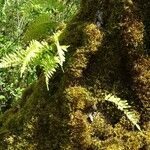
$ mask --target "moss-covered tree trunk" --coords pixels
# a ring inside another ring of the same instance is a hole
[[[64,72],[58,71],[54,76],[49,85],[51,90],[47,91],[44,78],[42,75],[37,82],[31,86],[24,92],[21,103],[19,108],[13,108],[5,113],[1,120],[2,127],[0,132],[1,142],[1,150],[10,149],[49,150],[140,150],[150,150],[150,72],[149,41],[150,37],[149,33],[150,29],[149,22],[150,5],[148,0],[141,1],[135,0],[82,0],[80,11],[67,27],[62,36],[62,43],[70,46],[66,56],[67,61],[64,65]],[[110,93],[115,95],[123,100],[126,99],[139,118],[139,124],[142,131],[138,131],[136,127],[130,122],[123,112],[110,102],[106,102],[104,94]]]

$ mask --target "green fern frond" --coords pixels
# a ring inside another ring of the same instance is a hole
[[[117,104],[118,109],[124,112],[124,113],[131,122],[134,126],[135,125],[141,132],[141,129],[139,125],[138,126],[139,117],[135,112],[128,110],[132,107],[127,103],[127,100],[123,100],[111,94],[109,94],[105,96],[105,100],[109,101],[115,104],[116,106]]]
[[[16,51],[15,53],[9,54],[2,58],[0,64],[0,68],[14,67],[15,66],[22,64],[22,61],[25,55],[25,51]]]
[[[59,37],[61,33],[60,30],[59,32],[54,34],[54,36],[52,36],[52,42],[49,46],[47,42],[39,42],[35,40],[32,40],[26,50],[21,50],[16,52],[12,54],[7,55],[3,58],[1,60],[0,66],[1,68],[19,65],[23,65],[21,67],[21,77],[29,65],[36,66],[40,66],[43,68],[46,81],[47,89],[49,90],[48,86],[49,80],[52,76],[56,69],[59,65],[62,67],[63,63],[65,60],[65,51],[67,51],[68,46],[62,45],[59,44]],[[57,49],[57,53],[56,51]]]
[[[54,41],[57,48],[57,50],[60,62],[59,63],[62,68],[63,65],[64,60],[65,62],[65,52],[68,50],[66,49],[70,46],[63,45],[60,45],[59,41],[59,37],[61,33],[62,32],[58,32],[54,34]]]
[[[34,59],[35,58],[37,58],[41,53],[42,55],[42,53],[44,50],[49,48],[47,43],[45,42],[41,42],[41,43],[35,40],[33,40],[29,43],[31,44],[27,47],[26,52],[26,54],[23,60],[22,66],[21,69],[21,78],[22,76],[22,75],[27,67]],[[38,65],[37,63],[36,65]]]
[[[48,90],[49,90],[48,83],[49,85],[49,80],[52,76],[56,70],[57,66],[58,68],[59,59],[56,55],[55,57],[51,55],[46,55],[42,62],[41,63],[42,68],[43,66],[43,70],[44,72],[45,78],[47,89]]]
[[[54,33],[53,37],[52,35],[52,40],[56,46],[57,50],[57,55],[55,56],[51,56],[50,54],[46,54],[44,58],[44,62],[43,60],[41,64],[42,66],[44,71],[45,77],[47,88],[49,91],[48,83],[49,85],[49,80],[52,76],[56,70],[59,64],[61,67],[63,71],[62,65],[63,67],[63,63],[65,60],[65,51],[67,51],[67,49],[69,46],[64,45],[60,45],[59,40],[59,36],[60,38],[61,31],[56,32],[58,33]],[[51,48],[53,47],[52,45]]]

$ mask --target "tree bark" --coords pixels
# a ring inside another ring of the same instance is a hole
[[[73,20],[69,23],[62,35],[62,43],[70,46],[66,56],[66,62],[64,65],[64,72],[58,70],[49,83],[50,90],[47,91],[44,78],[42,75],[38,81],[27,89],[22,96],[22,100],[18,109],[14,108],[5,113],[1,120],[2,126],[1,133],[1,145],[2,149],[59,150],[135,150],[142,149],[146,150],[150,149],[150,98],[150,58],[148,54],[149,48],[149,26],[147,22],[148,18],[148,11],[150,7],[144,3],[138,1],[124,0],[82,0],[80,10]],[[140,120],[139,124],[142,130],[140,133],[116,106],[109,102],[105,101],[104,96],[107,93],[112,93],[122,99],[126,99],[133,109],[139,114]],[[93,118],[90,117],[92,113]]]

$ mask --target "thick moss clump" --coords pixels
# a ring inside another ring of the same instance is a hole
[[[80,10],[76,17],[68,24],[62,35],[62,43],[70,46],[66,58],[66,62],[64,65],[64,73],[58,71],[51,80],[49,86],[51,90],[47,91],[44,78],[41,75],[37,83],[28,88],[24,94],[19,107],[15,112],[15,108],[5,113],[1,120],[2,127],[0,134],[2,135],[0,149],[10,149],[53,150],[136,150],[140,149],[147,150],[150,148],[150,120],[149,116],[150,98],[150,74],[149,70],[150,58],[146,52],[145,43],[145,32],[147,32],[143,20],[141,10],[143,3],[139,3],[135,1],[127,0],[111,0],[107,1],[101,0],[82,0]],[[105,93],[113,93],[122,99],[126,99],[133,110],[140,116],[139,124],[142,130],[140,132],[115,105],[110,102],[105,101]],[[103,22],[102,26],[98,26],[97,19],[97,13],[102,11]]]

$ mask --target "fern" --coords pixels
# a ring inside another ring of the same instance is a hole
[[[11,54],[6,55],[5,57],[1,59],[0,66],[0,68],[4,68],[12,66],[21,65],[21,77],[27,68],[32,65],[37,66],[37,65],[42,67],[44,72],[47,88],[49,90],[48,86],[49,80],[60,64],[61,68],[62,68],[63,63],[65,60],[65,51],[67,51],[68,46],[62,45],[59,44],[59,37],[61,33],[62,32],[57,32],[59,33],[55,33],[51,38],[53,42],[49,46],[47,42],[39,42],[35,40],[32,40],[26,50],[21,50]],[[56,51],[57,48],[57,53]]]
[[[141,129],[139,125],[138,124],[139,119],[138,118],[137,114],[135,112],[128,110],[132,107],[127,103],[127,100],[123,100],[111,94],[109,94],[105,96],[105,100],[109,101],[115,104],[116,106],[117,104],[118,109],[124,112],[124,113],[131,122],[134,126],[135,125],[141,132]]]
[[[0,65],[0,69],[1,68],[13,67],[20,64],[21,62],[22,64],[22,60],[25,54],[25,51],[17,51],[11,54],[6,55],[5,57],[1,59]]]
[[[42,60],[41,65],[43,68],[44,73],[46,82],[47,89],[49,90],[48,83],[49,85],[49,80],[52,76],[53,74],[56,70],[58,66],[59,60],[58,56],[46,55],[44,59]]]
[[[65,61],[65,57],[64,54],[65,56],[65,51],[67,51],[68,46],[62,45],[59,44],[59,38],[60,32],[56,32],[58,33],[54,34],[54,42],[57,48],[59,58],[60,62],[59,63],[61,66],[62,68],[63,62]]]
[[[35,40],[33,40],[33,42],[32,40],[29,46],[30,47],[27,47],[25,56],[22,63],[21,72],[21,78],[22,76],[22,75],[24,72],[26,68],[31,61],[34,61],[34,57],[35,58],[39,55],[44,51],[49,48],[47,43],[45,42],[41,42],[41,43]]]

